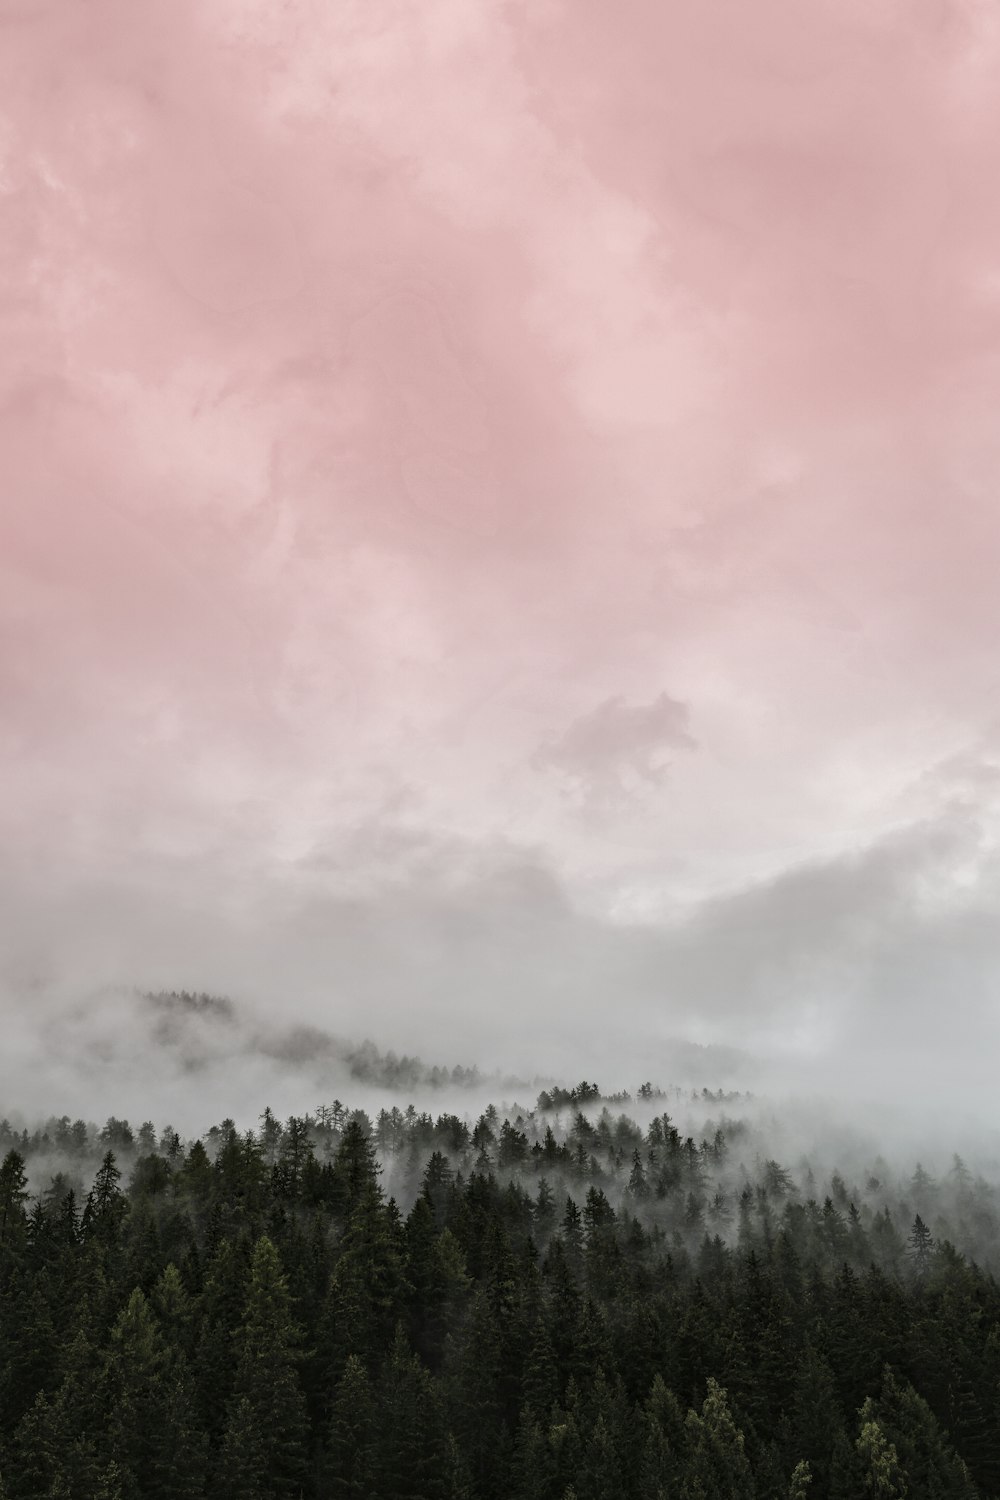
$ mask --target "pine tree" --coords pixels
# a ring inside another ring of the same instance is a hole
[[[380,1385],[378,1440],[375,1455],[376,1482],[373,1490],[384,1500],[448,1500],[443,1491],[447,1457],[443,1415],[432,1377],[410,1350],[401,1326],[397,1330],[390,1357]]]
[[[862,1463],[863,1492],[873,1500],[898,1500],[907,1495],[908,1489],[896,1449],[888,1439],[877,1417],[874,1402],[868,1397],[860,1410],[860,1432],[855,1446]]]
[[[445,1375],[453,1430],[468,1461],[473,1485],[486,1496],[497,1495],[499,1459],[511,1434],[505,1432],[502,1387],[504,1356],[502,1337],[485,1291],[481,1286],[472,1297],[467,1324],[460,1338],[451,1346],[445,1368]]]
[[[789,1483],[788,1500],[809,1500],[809,1493],[812,1481],[812,1477],[809,1465],[806,1460],[801,1460],[794,1469]]]
[[[467,1298],[470,1282],[465,1269],[465,1258],[455,1236],[446,1228],[436,1231],[430,1199],[422,1194],[416,1201],[406,1225],[406,1264],[405,1273],[406,1295],[410,1309],[409,1323],[414,1346],[426,1364],[434,1371],[440,1370],[446,1338]]]
[[[553,1488],[555,1477],[555,1462],[542,1425],[526,1409],[519,1420],[511,1468],[512,1500],[548,1500]]]
[[[687,1436],[683,1414],[676,1398],[659,1373],[654,1378],[650,1392],[638,1418],[640,1493],[651,1500],[667,1500],[676,1493],[685,1464]]]
[[[930,1231],[919,1214],[916,1214],[908,1242],[908,1246],[913,1266],[918,1277],[924,1277],[929,1269],[933,1248],[933,1238]]]
[[[381,1205],[382,1196],[378,1181],[380,1170],[371,1140],[358,1119],[354,1118],[348,1123],[333,1163],[333,1177],[336,1205],[344,1218],[348,1218],[363,1201],[373,1199]]]
[[[213,1492],[221,1500],[269,1500],[281,1492],[273,1487],[267,1472],[270,1458],[267,1436],[260,1428],[253,1404],[247,1396],[233,1396],[218,1458],[216,1486]]]
[[[24,1158],[17,1150],[10,1150],[0,1164],[0,1247],[7,1255],[23,1250],[27,1239],[28,1216],[24,1206],[29,1198]]]
[[[582,1458],[575,1483],[580,1500],[625,1500],[631,1491],[634,1472],[638,1466],[630,1419],[632,1415],[620,1386],[609,1383],[602,1368],[597,1367],[590,1395],[582,1405],[584,1440]]]
[[[627,1185],[628,1193],[638,1201],[644,1201],[649,1197],[650,1191],[640,1151],[637,1147],[633,1153],[631,1170]]]
[[[156,1319],[143,1292],[136,1287],[114,1326],[104,1374],[103,1394],[111,1415],[108,1430],[110,1452],[125,1500],[188,1500],[201,1494],[205,1459],[203,1438],[195,1425],[186,1361],[165,1344]]]
[[[327,1379],[340,1379],[350,1354],[356,1354],[372,1370],[388,1349],[397,1320],[405,1316],[408,1288],[405,1273],[405,1235],[392,1204],[386,1206],[376,1185],[368,1182],[349,1217],[324,1304],[321,1323],[319,1356]]]
[[[296,1497],[306,1475],[306,1410],[298,1378],[302,1336],[292,1317],[290,1294],[275,1246],[267,1237],[261,1237],[254,1248],[243,1318],[233,1343],[236,1360],[234,1394],[223,1440],[223,1452],[231,1456],[250,1430],[254,1433],[255,1481],[264,1500],[279,1500],[285,1496]],[[223,1488],[229,1485],[229,1500],[244,1500],[224,1471],[219,1475]]]
[[[350,1355],[335,1394],[329,1428],[324,1466],[325,1484],[331,1500],[368,1500],[374,1492],[374,1472],[377,1429],[375,1406],[370,1382],[364,1365],[356,1355]]]
[[[829,1364],[808,1342],[802,1353],[790,1413],[795,1452],[802,1454],[808,1462],[811,1477],[819,1494],[825,1493],[830,1481],[834,1451],[839,1433],[843,1432],[843,1420]]]
[[[744,1436],[731,1415],[726,1392],[710,1377],[707,1383],[707,1394],[700,1413],[689,1411],[686,1421],[688,1456],[680,1493],[686,1500],[715,1500],[723,1495],[728,1500],[754,1500],[755,1490],[751,1469],[745,1450]]]
[[[911,1494],[933,1496],[937,1500],[976,1500],[977,1491],[964,1464],[947,1442],[929,1406],[907,1383],[900,1383],[888,1367],[884,1372],[881,1392],[875,1409],[881,1429],[897,1453],[901,1469],[905,1475]]]
[[[234,1336],[243,1314],[249,1269],[241,1249],[236,1249],[228,1239],[222,1239],[207,1269],[199,1310],[199,1328],[193,1361],[198,1410],[201,1421],[213,1442],[220,1440],[233,1392],[234,1380]]]
[[[11,1487],[18,1500],[41,1500],[62,1493],[76,1500],[92,1500],[99,1486],[98,1450],[105,1438],[107,1407],[98,1361],[83,1329],[78,1330],[64,1350],[62,1379],[51,1400],[41,1391],[15,1431],[11,1459]]]
[[[544,1317],[539,1314],[529,1335],[521,1382],[524,1412],[534,1421],[540,1423],[544,1421],[559,1395],[559,1383],[554,1352]]]

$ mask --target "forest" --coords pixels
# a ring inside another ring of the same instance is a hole
[[[227,1118],[196,1138],[111,1116],[102,1127],[63,1115],[33,1127],[0,1123],[0,1492],[6,1500],[327,1500],[883,1500],[1000,1497],[1000,1307],[997,1186],[953,1156],[943,1170],[775,1159],[740,1096],[643,1087],[608,1097],[587,1082],[543,1090],[532,1107],[491,1103],[476,1117],[393,1106],[369,1113],[336,1101],[282,1121],[266,1108],[250,1130]]]

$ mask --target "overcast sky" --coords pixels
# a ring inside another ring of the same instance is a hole
[[[171,0],[170,4],[7,5],[0,20],[0,955],[4,1003],[20,1032],[49,1002],[120,982],[205,989],[451,1060],[518,1066],[651,1054],[672,1035],[782,1058],[862,1056],[866,1087],[917,1064],[991,1091],[998,1024],[1000,861],[1000,15],[987,0],[478,0]]]

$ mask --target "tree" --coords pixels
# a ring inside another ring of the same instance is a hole
[[[203,1435],[196,1429],[187,1364],[182,1355],[165,1344],[157,1320],[142,1290],[135,1288],[114,1327],[104,1372],[103,1395],[111,1415],[108,1431],[110,1450],[125,1500],[180,1500],[201,1495],[205,1460]]]
[[[22,1247],[27,1236],[28,1218],[24,1205],[28,1201],[27,1178],[23,1156],[15,1149],[6,1154],[0,1167],[0,1247],[7,1249],[18,1249]]]
[[[649,1188],[640,1152],[637,1147],[633,1152],[631,1170],[627,1186],[629,1194],[638,1201],[645,1201],[649,1196]]]
[[[913,1226],[908,1241],[908,1246],[915,1271],[919,1278],[925,1276],[929,1268],[933,1249],[933,1238],[930,1231],[919,1214],[914,1217]]]
[[[795,1467],[790,1480],[788,1494],[788,1500],[809,1500],[809,1493],[812,1477],[808,1461],[802,1460]]]
[[[378,1181],[380,1170],[369,1134],[365,1132],[359,1120],[352,1118],[347,1125],[333,1162],[333,1175],[337,1207],[346,1219],[367,1198],[373,1197],[381,1204],[382,1196]]]
[[[685,1464],[687,1435],[680,1406],[674,1394],[666,1385],[661,1374],[657,1373],[653,1380],[651,1390],[639,1416],[639,1474],[641,1494],[653,1500],[667,1500],[676,1493]]]
[[[266,1436],[261,1430],[251,1401],[245,1396],[236,1396],[232,1400],[220,1450],[217,1479],[214,1493],[224,1500],[267,1500],[279,1493],[270,1482],[267,1472],[269,1459]]]
[[[755,1489],[750,1465],[746,1455],[744,1435],[734,1421],[729,1408],[727,1393],[709,1376],[707,1394],[700,1413],[689,1411],[686,1421],[688,1458],[682,1482],[681,1493],[685,1500],[735,1500],[753,1500]]]
[[[308,1117],[290,1116],[286,1124],[285,1132],[281,1142],[277,1166],[281,1188],[284,1194],[293,1199],[299,1192],[306,1165],[313,1159],[315,1148],[311,1136],[311,1123]]]
[[[397,1330],[390,1357],[380,1388],[378,1438],[375,1459],[376,1483],[373,1491],[385,1500],[446,1500],[443,1483],[447,1458],[443,1414],[432,1377],[410,1350],[401,1326]]]
[[[393,1204],[385,1205],[376,1184],[369,1182],[349,1217],[324,1304],[320,1337],[320,1355],[327,1378],[340,1378],[350,1354],[356,1354],[371,1370],[387,1350],[398,1318],[404,1317],[408,1286],[405,1276],[405,1237]]]
[[[830,1481],[834,1451],[839,1433],[843,1431],[843,1418],[829,1364],[808,1341],[800,1357],[791,1411],[796,1453],[800,1453],[808,1463],[811,1480],[815,1481],[819,1493],[825,1493]]]
[[[82,1225],[83,1234],[108,1247],[117,1244],[128,1205],[120,1187],[121,1172],[117,1166],[114,1153],[109,1149],[105,1154],[95,1178],[93,1187],[87,1198]]]
[[[512,1483],[514,1500],[547,1500],[553,1489],[556,1477],[556,1463],[546,1428],[526,1409],[520,1416],[512,1461]]]
[[[223,1453],[233,1457],[239,1444],[248,1442],[248,1433],[253,1433],[254,1481],[263,1500],[297,1496],[306,1474],[306,1409],[298,1378],[303,1336],[292,1318],[290,1294],[275,1246],[267,1237],[261,1237],[254,1248],[243,1318],[233,1343],[236,1360],[234,1391],[223,1440]],[[242,1490],[234,1490],[223,1465],[220,1479],[231,1500],[245,1500]],[[246,1486],[245,1476],[237,1481]]]
[[[977,1492],[965,1465],[946,1440],[929,1406],[907,1382],[900,1382],[887,1365],[884,1371],[881,1392],[873,1410],[883,1433],[898,1455],[899,1464],[913,1494],[934,1496],[936,1500],[976,1500]]]
[[[193,1361],[198,1409],[202,1422],[214,1443],[220,1439],[232,1397],[235,1377],[233,1365],[233,1337],[243,1315],[249,1269],[241,1252],[227,1239],[221,1239],[206,1272],[204,1286],[199,1302],[199,1328]]]
[[[41,1500],[62,1494],[75,1500],[94,1500],[99,1486],[98,1440],[103,1436],[105,1406],[99,1367],[90,1343],[83,1331],[78,1329],[64,1352],[62,1380],[51,1399],[41,1390],[15,1431],[11,1457],[11,1487],[19,1500]]]
[[[862,1463],[864,1494],[875,1500],[898,1500],[907,1495],[908,1489],[895,1447],[888,1439],[883,1428],[877,1419],[875,1405],[871,1398],[867,1398],[860,1412],[860,1432],[855,1446]]]
[[[373,1493],[375,1474],[376,1413],[370,1381],[364,1365],[356,1355],[349,1355],[335,1395],[329,1427],[325,1464],[325,1479],[331,1500],[367,1500]]]

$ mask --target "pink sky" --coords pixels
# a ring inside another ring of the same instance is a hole
[[[995,1041],[1000,753],[1000,15],[986,0],[665,0],[381,3],[52,1],[0,12],[0,445],[0,955],[11,1004],[31,985],[129,981],[211,988],[325,1015],[409,1046],[454,1024],[457,1054],[489,1051],[515,1012],[552,1048],[571,1017],[598,1050],[607,1000],[634,1032],[806,1051],[891,1034]]]

